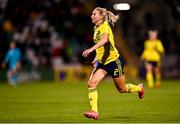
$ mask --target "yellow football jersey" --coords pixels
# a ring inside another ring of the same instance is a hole
[[[152,40],[146,40],[144,44],[144,50],[142,56],[142,58],[146,60],[147,61],[152,61],[159,62],[161,58],[161,54],[165,53],[164,52],[164,48],[160,40],[156,39],[158,40],[150,41]]]
[[[100,46],[102,47],[96,49],[96,55],[98,59],[99,62],[105,65],[111,62],[116,60],[119,56],[119,54],[116,48],[115,47],[114,37],[110,26],[108,22],[106,21],[104,21],[102,25],[101,23],[101,25],[97,27],[96,25],[94,28],[94,37],[93,35],[94,42],[95,44],[99,42],[102,35],[106,33],[107,33],[109,37],[108,36],[109,40],[108,38],[108,44],[107,42],[104,46]]]

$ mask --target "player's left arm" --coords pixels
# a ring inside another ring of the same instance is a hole
[[[99,48],[104,45],[108,42],[108,37],[109,39],[108,33],[104,33],[101,37],[100,41],[95,44],[95,45],[90,48],[85,50],[82,55],[82,56],[87,57],[89,54],[90,53],[98,48]]]
[[[18,62],[16,64],[16,68],[18,71],[21,67],[21,58],[22,60],[21,56],[22,58],[21,52],[18,48],[17,51],[17,52],[16,56],[18,60]]]
[[[16,65],[16,69],[19,70],[21,67],[21,63],[19,61]]]
[[[157,50],[161,55],[164,54],[164,48],[160,40],[157,44],[156,48]]]

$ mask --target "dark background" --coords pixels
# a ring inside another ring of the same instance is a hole
[[[120,15],[120,20],[116,25],[120,32],[119,34],[123,42],[125,42],[128,47],[133,53],[138,62],[143,49],[144,40],[147,38],[147,31],[150,29],[157,29],[159,33],[159,38],[162,42],[165,48],[165,54],[163,57],[163,76],[169,78],[179,78],[180,72],[180,2],[177,0],[107,0],[100,1],[90,0],[1,0],[0,3],[0,63],[2,63],[9,46],[9,42],[16,41],[18,46],[22,52],[22,64],[24,69],[29,70],[42,68],[53,69],[55,65],[65,65],[72,64],[89,65],[94,56],[92,54],[88,59],[88,61],[81,56],[83,50],[93,45],[93,25],[91,22],[90,15],[96,6],[104,7],[113,12]],[[117,11],[113,9],[113,3],[126,2],[131,5],[131,9],[127,11]],[[142,62],[141,65],[136,65],[143,73]],[[139,75],[143,77],[143,74]]]

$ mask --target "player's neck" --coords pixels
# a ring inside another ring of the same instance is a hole
[[[96,28],[97,27],[103,23],[104,21],[103,20],[99,20],[99,21],[95,23]]]
[[[158,38],[152,38],[154,39],[149,38],[149,40],[154,41],[158,40],[156,39]]]

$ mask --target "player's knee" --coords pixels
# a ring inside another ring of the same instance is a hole
[[[91,81],[93,80],[89,81],[87,85],[88,85],[88,88],[96,88],[96,83],[97,85],[96,81]]]
[[[152,72],[152,69],[147,69],[147,72]]]
[[[152,66],[147,66],[146,69],[148,72],[152,72],[152,68],[153,70]]]
[[[161,73],[160,69],[156,69],[155,72],[155,73],[160,74]]]

